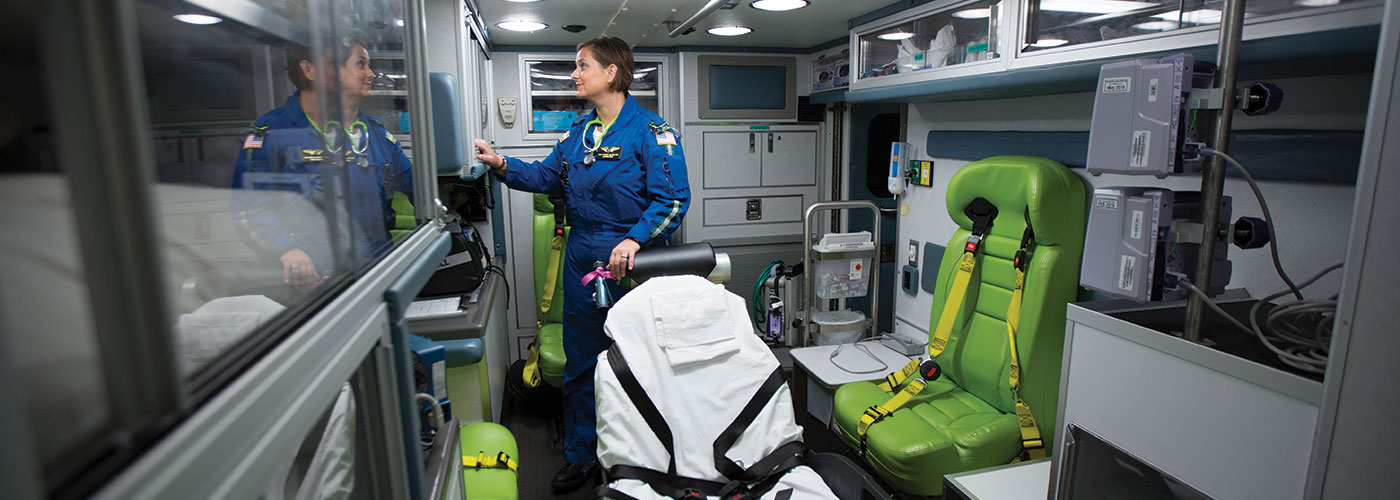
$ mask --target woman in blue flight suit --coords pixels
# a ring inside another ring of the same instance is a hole
[[[669,239],[688,208],[690,197],[687,173],[678,135],[654,113],[642,108],[627,91],[633,78],[634,62],[630,46],[618,38],[605,36],[580,43],[573,78],[579,96],[595,104],[595,110],[577,120],[544,160],[532,163],[497,155],[485,141],[477,140],[478,157],[512,188],[539,193],[550,193],[562,186],[572,227],[565,254],[563,342],[567,358],[564,377],[565,465],[553,479],[554,489],[566,491],[579,487],[595,470],[596,435],[593,371],[598,357],[611,343],[602,330],[606,312],[594,307],[591,286],[582,285],[584,275],[594,270],[595,261],[607,262],[607,269],[615,278],[625,276],[638,249]],[[609,281],[611,296],[620,298],[625,292]]]
[[[242,145],[233,180],[235,225],[246,240],[258,251],[281,260],[284,281],[304,289],[330,274],[333,265],[324,212],[345,210],[349,222],[341,227],[348,232],[354,266],[364,265],[392,246],[389,230],[393,228],[395,215],[390,207],[395,190],[413,198],[411,163],[379,118],[361,113],[358,106],[369,97],[374,76],[365,43],[353,35],[338,39],[338,47],[328,47],[321,63],[313,63],[307,48],[295,44],[287,49],[287,74],[298,90],[281,105],[254,121]],[[344,123],[319,115],[318,99],[337,100],[337,90]],[[321,210],[321,214],[291,209],[287,198],[271,191],[291,191]],[[343,186],[350,192],[326,197],[327,187]],[[339,64],[330,65],[333,49],[346,56]],[[317,92],[317,77],[326,78],[332,85],[320,84],[323,91]]]

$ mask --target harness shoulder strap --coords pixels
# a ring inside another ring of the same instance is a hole
[[[1016,275],[1013,291],[1006,318],[1011,356],[1009,375],[1010,387],[1016,399],[1016,411],[1023,447],[1029,457],[1033,459],[1046,456],[1042,437],[1030,408],[1019,396],[1019,389],[1021,373],[1016,337],[1019,327],[1022,300],[1027,268],[1035,246],[1034,230],[1027,210],[1026,217],[1026,227],[1023,233],[1020,246],[1013,261]]]
[[[960,311],[973,272],[977,263],[977,255],[982,240],[989,230],[998,212],[996,207],[983,198],[977,198],[965,208],[964,212],[973,222],[970,235],[966,242],[949,295],[946,300],[935,331],[935,335],[930,339],[929,352],[931,358],[937,358],[947,346],[953,325]]]

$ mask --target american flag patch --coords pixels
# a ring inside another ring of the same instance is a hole
[[[658,145],[677,145],[674,135],[668,131],[663,131],[655,134],[656,140]]]
[[[243,149],[252,149],[261,148],[263,145],[263,137],[256,134],[249,134],[246,138],[243,144]]]

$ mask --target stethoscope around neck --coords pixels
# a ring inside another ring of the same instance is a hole
[[[583,135],[581,139],[585,154],[582,163],[586,166],[591,166],[595,161],[595,157],[594,152],[601,146],[602,138],[606,136],[609,125],[602,122],[600,118],[596,118],[584,124]],[[594,134],[590,132],[590,128],[595,125],[601,128],[602,132],[595,141]]]
[[[367,124],[357,118],[348,128],[343,126],[338,122],[334,120],[327,121],[324,126],[319,129],[328,151],[334,153],[345,151],[348,145],[350,152],[363,156],[368,149],[369,137]]]

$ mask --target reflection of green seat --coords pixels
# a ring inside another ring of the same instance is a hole
[[[558,281],[555,285],[551,308],[545,316],[539,319],[540,323],[536,338],[540,355],[540,369],[543,380],[552,387],[561,387],[566,359],[562,338],[562,323],[564,299],[562,278],[564,262],[561,254],[557,271]],[[535,291],[537,306],[544,299],[547,271],[555,225],[554,207],[546,194],[534,194],[533,241],[532,247]],[[568,228],[564,233],[567,241]]]
[[[937,359],[944,374],[902,407],[870,426],[866,436],[866,461],[897,489],[917,495],[941,495],[942,475],[1007,463],[1022,453],[1023,447],[1008,374],[1011,361],[1006,320],[1016,274],[1012,260],[1020,245],[1028,212],[1036,241],[1027,271],[1016,343],[1022,372],[1019,394],[1032,411],[1049,450],[1057,406],[1066,306],[1076,295],[1085,220],[1085,191],[1082,181],[1061,164],[1043,158],[1003,156],[966,164],[949,182],[946,198],[947,210],[959,227],[948,244],[949,249],[963,249],[973,223],[963,211],[975,198],[984,198],[998,209],[949,336],[947,347]],[[869,381],[844,385],[835,392],[834,414],[840,434],[850,445],[859,447],[858,421],[869,406],[885,403],[892,396]],[[929,328],[934,330],[948,298],[963,251],[948,251],[940,263]]]

